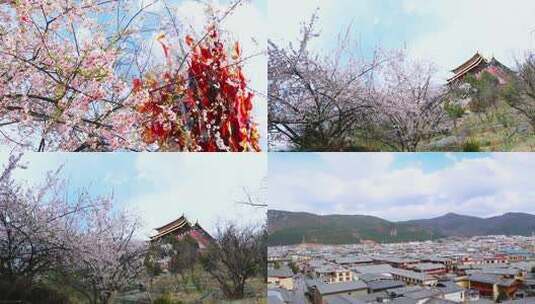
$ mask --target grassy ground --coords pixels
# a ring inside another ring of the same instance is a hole
[[[479,152],[535,152],[535,132],[526,118],[504,102],[499,102],[496,106],[489,109],[483,113],[472,113],[468,111],[454,123],[454,120],[447,120],[444,124],[449,131],[420,142],[417,150],[423,152],[473,152],[475,146]],[[393,148],[374,139],[374,136],[369,136],[364,132],[360,132],[353,137],[352,147],[347,149],[347,151],[395,151]]]
[[[421,144],[420,149],[424,151],[463,151],[465,147],[466,143],[472,143],[479,147],[480,151],[485,152],[489,151],[512,152],[530,152],[535,151],[535,134],[532,128],[524,117],[504,103],[499,103],[496,107],[490,109],[484,113],[467,113],[461,118],[457,122],[456,126],[452,128],[451,133],[435,137],[428,141]],[[447,142],[452,144],[436,146],[435,144],[446,138],[450,140]]]
[[[232,301],[223,299],[222,294],[215,281],[205,272],[199,271],[201,286],[200,291],[190,282],[183,284],[170,274],[163,274],[154,279],[145,291],[134,290],[120,295],[115,298],[113,303],[117,304],[140,303],[150,303],[151,298],[153,302],[159,298],[166,298],[168,302],[160,302],[165,304],[192,303],[214,304],[218,303],[237,304],[267,304],[266,295],[266,286],[264,280],[260,278],[253,278],[247,282],[245,299]]]

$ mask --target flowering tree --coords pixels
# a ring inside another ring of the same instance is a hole
[[[44,184],[34,189],[26,188],[15,182],[12,176],[14,171],[19,167],[20,156],[11,156],[0,177],[0,276],[2,280],[15,282],[20,279],[27,280],[30,285],[38,275],[53,269],[66,251],[70,248],[69,236],[75,229],[74,215],[81,210],[86,207],[83,199],[68,203],[63,199],[61,191],[63,185],[57,178],[57,173],[50,173]]]
[[[136,220],[119,210],[113,210],[110,198],[94,197],[83,191],[71,201],[66,194],[65,183],[59,177],[59,171],[49,173],[43,184],[37,187],[29,187],[15,181],[12,174],[19,167],[20,157],[11,156],[0,178],[0,282],[10,284],[13,288],[1,291],[7,299],[20,300],[17,290],[18,282],[23,281],[28,289],[22,296],[29,294],[33,284],[47,277],[55,280],[59,280],[86,296],[90,303],[108,303],[114,293],[123,289],[134,281],[142,269],[142,256],[145,249],[143,245],[134,243],[133,238],[139,227]]]
[[[91,1],[8,1],[0,5],[0,113],[3,141],[7,144],[40,151],[53,150],[79,151],[86,150],[109,150],[121,147],[134,147],[135,135],[132,131],[136,118],[129,114],[128,108],[136,103],[125,80],[116,73],[126,40],[133,29],[132,22],[122,22],[111,19],[104,21],[105,12],[123,10],[122,17],[127,15],[125,7],[133,1]],[[118,29],[110,33],[109,28]]]
[[[187,38],[190,51],[183,51],[182,44],[166,45],[161,38],[166,35],[170,41],[179,41],[183,34],[165,1],[155,0],[141,6],[136,0],[40,1],[18,1],[3,1],[0,5],[0,136],[2,143],[16,148],[43,151],[178,150],[199,151],[242,151],[259,150],[257,142],[258,134],[249,114],[253,105],[253,95],[246,90],[246,81],[241,69],[239,45],[233,47],[235,53],[230,60],[226,54],[225,40],[213,36],[222,20],[243,1],[235,0],[223,15],[213,19],[213,24],[205,35],[194,42],[192,37]],[[164,49],[168,65],[164,72],[154,63],[147,40],[152,40],[154,31],[163,32],[158,39]],[[159,27],[147,21],[149,8],[162,3],[170,14],[159,13]],[[180,60],[172,60],[169,54],[175,50]]]
[[[378,55],[368,61],[363,60],[361,56],[352,53],[352,41],[349,35],[351,28],[341,37],[332,57],[321,57],[310,52],[309,45],[312,39],[318,35],[313,28],[318,16],[314,14],[309,23],[303,26],[302,35],[297,48],[290,45],[285,49],[270,40],[268,48],[269,60],[268,64],[269,94],[269,131],[270,141],[281,141],[298,150],[342,150],[348,145],[347,139],[355,135],[355,131],[365,125],[365,111],[369,106],[363,97],[366,96],[372,73],[382,61]]]
[[[434,69],[431,65],[410,60],[405,53],[399,52],[382,67],[369,98],[373,101],[373,119],[381,133],[376,136],[378,140],[398,151],[415,151],[421,141],[437,133],[446,114],[442,104],[444,95],[441,88],[434,86],[432,80]]]
[[[96,208],[88,209],[79,219],[85,224],[72,235],[72,247],[62,267],[66,285],[72,287],[86,297],[91,304],[108,304],[116,293],[125,289],[138,281],[140,275],[143,271],[143,257],[146,251],[145,245],[140,241],[136,242],[133,238],[140,226],[136,219],[122,212],[113,212],[110,200],[101,198],[101,204]]]
[[[529,119],[531,125],[535,128],[535,54],[533,53],[527,55],[524,61],[518,64],[518,73],[502,91],[501,94],[505,101],[512,107],[521,113],[527,118]]]
[[[229,299],[240,299],[244,297],[245,285],[248,279],[260,274],[264,274],[267,263],[267,235],[264,227],[249,226],[241,227],[233,223],[228,223],[217,228],[215,240],[207,249],[201,257],[201,262],[206,271],[210,273],[217,282],[225,297]]]

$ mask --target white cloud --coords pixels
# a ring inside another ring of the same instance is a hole
[[[45,173],[53,171],[66,164],[66,153],[27,153],[22,156],[21,162],[18,164],[27,167],[26,169],[20,169],[15,171],[13,177],[27,184],[32,185],[38,184],[44,181]],[[3,169],[10,155],[9,153],[0,153],[0,160],[1,170]]]
[[[491,216],[511,212],[524,212],[535,213],[533,179],[535,175],[535,156],[528,154],[495,154],[473,158],[452,158],[445,156],[453,165],[432,171],[424,170],[422,164],[425,159],[399,167],[394,160],[388,160],[387,155],[394,158],[403,157],[395,154],[332,154],[326,153],[321,156],[322,162],[290,172],[275,171],[269,175],[271,208],[296,211],[307,211],[322,214],[336,213],[355,214],[370,214],[393,220],[400,220],[438,216],[450,212],[483,216]]]
[[[28,165],[28,169],[16,171],[15,178],[29,186],[42,182],[47,171],[54,170],[64,163],[64,176],[69,182],[68,187],[73,191],[86,187],[93,193],[103,194],[113,190],[117,195],[117,207],[129,209],[140,217],[144,226],[138,237],[146,238],[154,233],[152,229],[163,225],[184,214],[192,221],[198,220],[205,229],[212,231],[219,222],[232,221],[242,224],[259,224],[265,220],[266,208],[258,208],[237,203],[246,200],[244,189],[263,200],[264,182],[267,172],[267,153],[127,153],[55,153],[26,153],[23,158],[23,163]],[[5,164],[9,154],[0,152],[0,166]]]
[[[535,46],[534,32],[535,26],[533,19],[535,15],[535,1],[527,1],[475,0],[469,1],[457,0],[439,1],[405,0],[403,4],[406,12],[416,15],[429,17],[433,16],[441,23],[437,30],[429,32],[420,38],[409,42],[409,49],[416,56],[431,60],[436,63],[441,72],[439,76],[444,79],[451,74],[446,73],[469,58],[477,51],[488,57],[494,56],[505,64],[514,67],[515,60],[525,52]]]
[[[508,66],[514,67],[516,59],[522,56],[526,50],[535,48],[535,24],[532,19],[535,14],[535,1],[519,0],[506,1],[498,0],[413,0],[387,1],[362,0],[358,1],[304,0],[288,1],[284,0],[269,0],[270,38],[283,45],[289,41],[295,41],[299,34],[302,22],[307,22],[315,9],[319,7],[319,22],[317,26],[321,31],[321,37],[313,41],[312,46],[317,51],[328,51],[328,43],[352,20],[356,35],[364,35],[368,41],[362,41],[364,45],[377,43],[397,47],[406,47],[413,56],[434,62],[439,72],[437,76],[442,81],[452,75],[448,72],[469,58],[477,51],[488,57],[494,56]],[[385,32],[373,32],[380,28]],[[392,35],[391,30],[401,35]]]
[[[268,8],[269,24],[269,38],[274,41],[283,45],[291,41],[295,41],[300,35],[301,28],[303,23],[308,23],[313,13],[317,10],[319,19],[316,25],[318,30],[328,28],[330,22],[334,21],[331,14],[336,6],[336,1],[328,0],[294,0],[290,1],[284,0],[269,0]]]
[[[355,176],[368,177],[383,174],[391,167],[395,159],[394,154],[388,153],[360,153],[358,158],[355,158],[352,153],[320,153],[319,156],[328,166],[330,170],[334,170],[340,177],[348,176],[357,177]]]
[[[228,154],[140,154],[137,159],[136,164],[139,179],[153,188],[153,190],[135,197],[128,205],[135,207],[142,216],[145,226],[144,235],[150,235],[153,228],[158,227],[175,219],[183,213],[191,220],[198,220],[207,230],[213,230],[219,221],[236,220],[242,223],[252,223],[262,221],[265,216],[265,209],[237,204],[237,200],[243,200],[243,188],[253,192],[260,189],[267,170],[267,161],[266,154],[260,153]]]

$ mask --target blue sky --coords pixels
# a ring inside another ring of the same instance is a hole
[[[327,50],[336,43],[337,35],[351,24],[354,33],[365,49],[370,49],[378,45],[388,48],[402,48],[406,42],[416,38],[430,30],[439,28],[441,21],[433,16],[415,16],[403,9],[403,1],[379,0],[370,1],[354,0],[337,0],[326,3],[326,1],[308,1],[309,9],[302,13],[297,13],[300,18],[307,17],[311,10],[317,8],[320,18],[318,27],[322,35],[318,48]],[[271,18],[278,19],[285,4],[281,1],[275,0],[269,12]],[[273,36],[276,37],[280,34],[273,30]]]
[[[535,175],[535,156],[529,153],[329,153],[271,153],[269,159],[269,188],[268,196],[271,208],[294,211],[304,211],[322,214],[363,214],[379,216],[391,220],[401,220],[436,217],[451,212],[486,217],[502,214],[508,212],[526,212],[535,214],[535,188],[533,182]]]
[[[454,164],[457,160],[468,159],[477,159],[482,157],[492,155],[487,153],[443,153],[423,152],[421,153],[384,153],[384,155],[389,155],[388,158],[392,158],[392,162],[388,165],[393,169],[400,170],[417,164],[425,172],[431,173],[435,171],[443,169]],[[285,171],[291,169],[297,169],[305,167],[320,170],[324,169],[325,161],[324,163],[325,154],[319,153],[271,153],[269,159],[269,169],[270,173],[275,173]],[[359,153],[354,155],[351,153],[328,153],[334,158],[346,159],[346,158],[359,160],[359,158],[366,159],[376,157],[382,159],[381,153]]]
[[[535,1],[463,0],[302,0],[287,1],[282,0],[270,0],[268,10],[271,27],[269,37],[279,42],[295,40],[298,35],[301,22],[308,20],[315,9],[319,8],[319,28],[322,35],[313,45],[316,50],[328,54],[335,42],[338,34],[351,23],[354,37],[360,41],[360,47],[365,54],[378,45],[384,48],[406,48],[411,55],[420,60],[432,61],[438,69],[437,77],[440,81],[449,76],[448,72],[478,51],[488,57],[495,56],[507,65],[514,66],[515,60],[527,50],[535,48],[535,24],[532,19],[535,14]]]
[[[69,191],[75,191],[86,186],[94,195],[114,192],[117,206],[137,212],[145,225],[140,237],[145,238],[152,234],[152,228],[163,225],[184,213],[192,220],[197,220],[209,230],[213,230],[218,222],[229,220],[250,223],[265,220],[265,210],[241,205],[235,202],[244,200],[244,188],[274,209],[320,213],[365,214],[378,216],[391,220],[403,220],[438,216],[451,212],[487,217],[510,212],[526,212],[535,214],[535,186],[535,156],[531,153],[295,153],[270,153],[268,158],[266,153],[225,154],[165,153],[27,153],[23,159],[29,168],[17,173],[16,178],[31,185],[39,183],[46,172],[63,165],[63,175],[69,182]],[[9,155],[0,153],[0,163],[4,163]]]
[[[82,188],[87,188],[93,195],[114,193],[117,208],[125,208],[139,215],[144,225],[139,237],[145,238],[153,233],[152,228],[157,227],[177,218],[183,213],[193,221],[197,220],[207,229],[213,231],[218,223],[229,220],[233,220],[243,224],[262,222],[265,216],[265,210],[241,205],[235,202],[244,200],[243,188],[262,199],[266,173],[266,154],[260,153],[225,154],[153,153],[28,153],[23,156],[23,161],[28,165],[28,169],[18,171],[16,175],[17,179],[31,185],[41,182],[45,173],[63,165],[62,175],[68,182],[69,191],[73,193]],[[0,164],[4,164],[9,154],[0,153]]]

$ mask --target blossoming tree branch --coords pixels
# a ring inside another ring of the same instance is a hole
[[[245,1],[236,0],[224,9],[210,9],[205,30],[199,34],[185,32],[169,3],[159,0],[146,2],[109,0],[61,1],[45,1],[18,0],[0,2],[0,139],[2,145],[20,150],[55,151],[259,151],[259,133],[252,117],[254,97],[243,71],[244,60],[239,43],[231,40],[221,29],[220,23]],[[161,48],[163,54],[159,64],[153,48]]]

